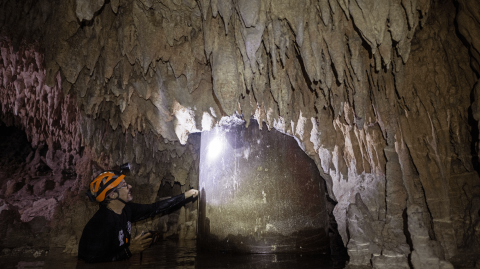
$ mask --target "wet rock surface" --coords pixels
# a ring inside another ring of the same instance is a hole
[[[191,187],[198,187],[200,139],[193,134],[240,120],[249,125],[251,119],[296,138],[299,145],[315,162],[335,207],[327,210],[335,217],[343,243],[349,250],[350,266],[373,266],[381,269],[392,263],[404,267],[415,251],[407,209],[415,205],[423,212],[415,219],[426,228],[422,232],[435,246],[440,261],[451,261],[460,250],[476,247],[478,235],[478,201],[480,184],[478,173],[480,43],[479,38],[480,4],[472,0],[424,1],[397,0],[381,1],[338,0],[266,1],[173,1],[51,1],[0,1],[0,94],[2,126],[14,126],[24,131],[29,144],[15,156],[2,150],[0,164],[0,226],[0,245],[15,247],[19,244],[43,244],[66,247],[67,252],[73,253],[83,226],[97,208],[83,197],[87,183],[96,172],[127,162],[133,163],[131,178],[136,202],[152,202],[160,196],[182,192]],[[178,214],[139,224],[138,229],[151,225],[164,227],[165,234],[192,237],[196,214],[193,205],[180,210]],[[31,234],[56,235],[46,241]],[[50,232],[40,231],[40,223],[45,223]]]
[[[199,242],[204,248],[219,252],[264,253],[300,253],[307,252],[326,253],[330,250],[328,234],[329,230],[336,232],[334,228],[329,228],[324,181],[320,176],[314,161],[301,150],[294,139],[275,130],[260,130],[256,121],[251,121],[251,128],[246,129],[244,125],[238,125],[227,128],[216,128],[209,132],[202,133],[202,139],[199,186],[201,191],[199,218]]]

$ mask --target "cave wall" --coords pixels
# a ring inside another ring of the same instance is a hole
[[[2,128],[12,128],[18,131],[3,133],[0,181],[0,223],[2,230],[0,237],[0,248],[18,248],[27,245],[40,249],[52,247],[64,247],[66,252],[75,254],[83,228],[98,207],[96,203],[89,203],[84,194],[92,177],[102,171],[127,162],[131,164],[132,170],[127,179],[134,187],[132,191],[137,203],[151,203],[163,197],[177,195],[192,187],[198,188],[198,168],[200,144],[200,137],[192,135],[187,145],[165,139],[160,139],[151,132],[124,132],[120,129],[114,130],[102,119],[96,120],[79,110],[75,95],[64,93],[62,86],[62,79],[58,71],[53,87],[47,86],[44,52],[38,44],[22,45],[16,52],[10,42],[3,42],[1,50],[2,54],[2,86],[0,90],[2,109],[0,117]],[[134,232],[145,230],[157,230],[163,232],[164,237],[195,238],[196,203],[191,203],[173,213],[137,223],[133,228]],[[19,154],[15,140],[20,130],[29,146]]]
[[[201,135],[201,144],[199,185],[200,197],[198,225],[198,246],[211,251],[241,253],[326,253],[329,249],[329,235],[334,229],[329,226],[328,207],[325,192],[325,184],[314,161],[299,148],[296,140],[275,130],[259,129],[257,122],[252,120],[249,128],[245,128],[245,124],[226,127],[218,127]]]
[[[413,249],[412,257],[429,257],[444,265],[459,249],[475,242],[478,217],[478,126],[479,25],[480,9],[474,0],[443,1],[413,0],[368,1],[352,0],[252,1],[180,0],[94,1],[63,1],[1,1],[0,6],[1,48],[1,78],[2,121],[23,127],[35,148],[41,143],[48,145],[46,160],[63,160],[71,155],[73,162],[62,162],[58,169],[76,168],[77,178],[60,201],[70,204],[58,212],[67,215],[78,210],[91,210],[80,198],[82,189],[91,177],[92,163],[105,168],[127,161],[136,163],[133,181],[140,186],[160,188],[163,178],[172,178],[183,186],[194,186],[198,179],[198,144],[187,139],[189,135],[240,119],[249,124],[251,118],[296,138],[301,148],[314,159],[327,186],[328,196],[338,203],[333,211],[344,243],[349,250],[350,264],[381,266],[392,262],[402,267]],[[73,247],[83,223],[62,221],[58,234],[67,235]],[[155,196],[138,193],[139,201],[152,201]],[[417,241],[419,225],[429,238]],[[426,244],[433,250],[421,252]]]

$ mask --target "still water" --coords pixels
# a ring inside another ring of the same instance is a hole
[[[179,242],[175,240],[165,240],[155,244],[150,248],[144,251],[142,255],[135,255],[128,261],[97,264],[86,264],[82,262],[77,262],[77,257],[63,254],[61,249],[51,249],[47,257],[14,257],[0,256],[0,268],[4,269],[9,268],[19,269],[24,268],[99,268],[103,269],[112,268],[180,268],[184,269],[203,268],[304,268],[339,268],[338,266],[334,266],[329,255],[321,254],[237,254],[205,253],[197,251],[196,240]]]

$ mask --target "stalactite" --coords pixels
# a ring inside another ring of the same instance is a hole
[[[3,121],[23,126],[35,147],[45,140],[50,150],[64,150],[67,155],[83,146],[92,148],[92,158],[108,157],[107,166],[129,161],[148,166],[141,173],[151,175],[155,165],[148,161],[150,155],[161,156],[165,163],[176,163],[185,155],[172,148],[182,149],[191,133],[209,130],[228,121],[225,117],[240,118],[248,123],[253,118],[267,126],[296,137],[306,153],[317,159],[323,174],[333,182],[327,185],[329,196],[339,202],[334,210],[345,245],[349,246],[353,260],[357,260],[355,238],[362,237],[356,230],[347,235],[347,219],[352,219],[359,211],[370,211],[372,221],[386,226],[377,232],[378,249],[368,252],[380,255],[373,263],[384,264],[391,255],[400,265],[404,260],[406,239],[387,240],[399,231],[400,211],[416,203],[423,211],[428,205],[434,225],[431,231],[444,249],[447,260],[455,255],[459,238],[463,236],[458,212],[453,212],[449,189],[452,177],[460,177],[473,187],[477,178],[470,151],[468,111],[471,101],[469,97],[480,72],[480,44],[478,38],[478,7],[471,1],[457,0],[458,8],[451,2],[400,0],[379,1],[339,0],[223,1],[219,0],[179,1],[71,1],[0,2],[1,49],[0,92]],[[195,162],[186,159],[187,166],[171,172],[177,181],[186,184]],[[409,195],[406,203],[393,192],[403,186]],[[474,119],[479,120],[477,88],[472,109]],[[51,162],[58,154],[52,151],[45,161]],[[399,206],[395,212],[389,210],[389,202]],[[365,206],[360,209],[350,206],[362,202]],[[457,38],[456,27],[466,43]],[[142,146],[147,144],[154,148],[151,152]],[[425,189],[424,198],[419,197],[420,189]],[[33,10],[27,14],[21,13],[23,9]]]

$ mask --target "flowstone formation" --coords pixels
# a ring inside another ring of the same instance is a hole
[[[201,194],[198,218],[198,244],[199,248],[222,252],[251,253],[312,253],[323,254],[329,252],[329,236],[339,236],[333,228],[329,226],[329,221],[324,182],[319,173],[314,161],[303,152],[293,138],[286,136],[275,130],[260,130],[256,122],[252,120],[250,129],[242,125],[216,128],[210,132],[203,132],[201,138],[199,188]]]
[[[189,139],[193,133],[211,130],[213,126],[230,125],[233,119],[245,120],[248,127],[251,119],[296,138],[300,147],[314,160],[327,187],[328,196],[336,202],[333,214],[350,257],[350,265],[363,265],[381,268],[394,264],[398,267],[419,266],[412,257],[438,260],[431,268],[449,268],[448,261],[462,248],[474,247],[478,238],[480,183],[478,176],[478,103],[480,7],[474,0],[249,0],[174,0],[0,1],[1,48],[0,75],[1,79],[2,121],[24,129],[34,149],[44,143],[48,149],[41,159],[56,175],[69,168],[77,173],[71,186],[59,190],[64,195],[54,197],[59,218],[53,217],[51,234],[55,234],[55,244],[75,247],[85,220],[95,209],[83,200],[82,192],[96,167],[107,168],[126,162],[134,163],[132,180],[137,186],[139,201],[153,201],[163,182],[180,185],[180,190],[198,184],[199,138]],[[185,234],[196,218],[193,208],[184,210],[178,222],[169,221],[170,227]],[[21,169],[2,178],[2,189],[7,188],[6,182],[22,182]],[[32,205],[14,206],[2,192],[11,212],[29,210]],[[436,251],[428,252],[418,250],[427,244]],[[414,239],[428,234],[428,240]],[[13,212],[11,227],[16,230]]]

